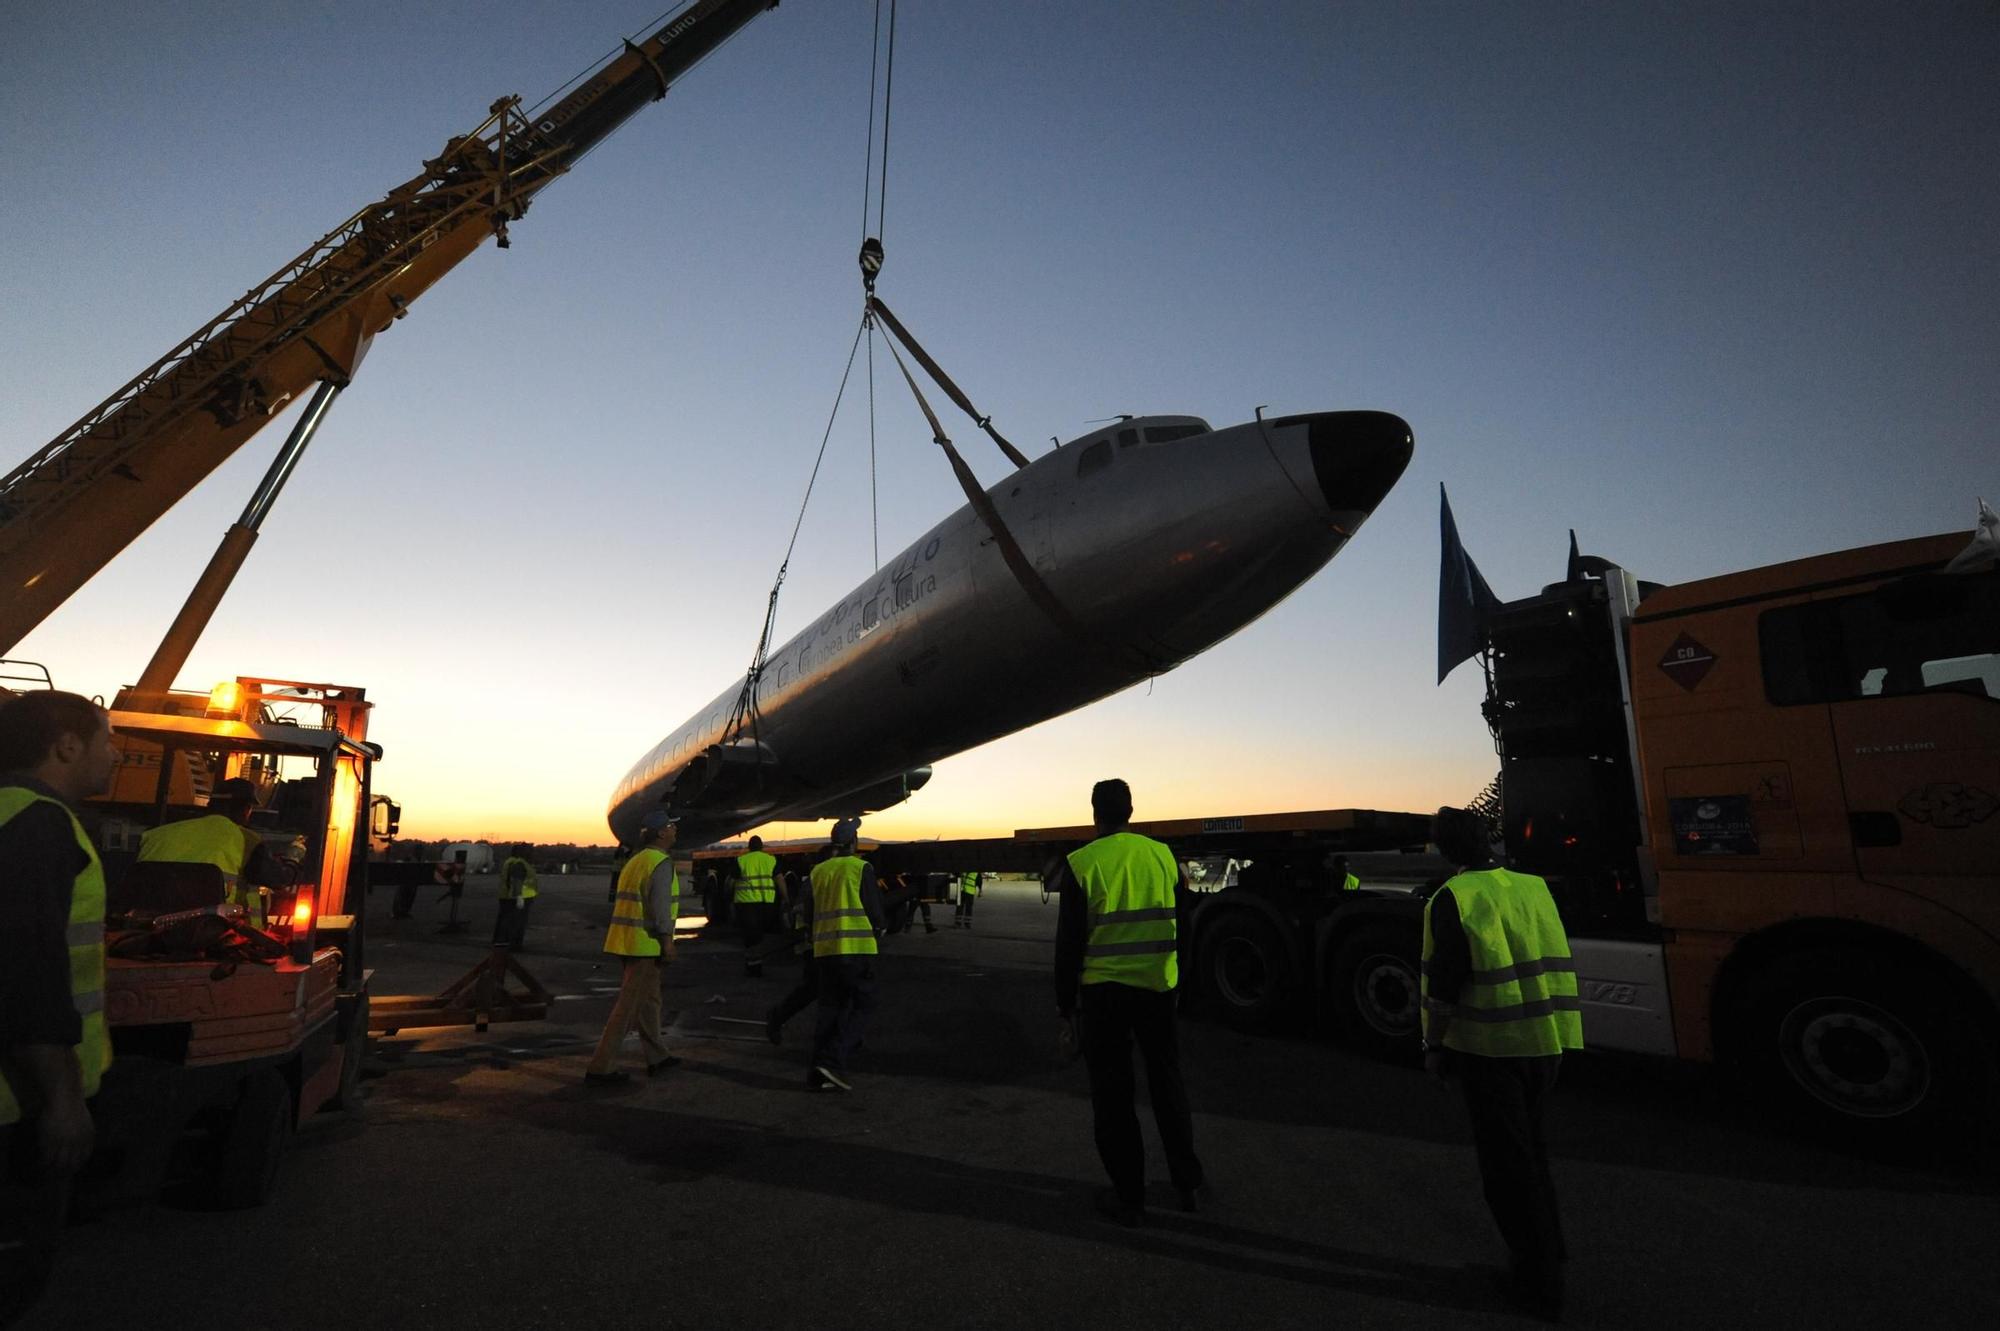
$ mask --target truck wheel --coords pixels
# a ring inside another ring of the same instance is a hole
[[[363,1065],[369,1046],[369,996],[363,992],[354,1006],[347,1036],[338,1049],[342,1062],[336,1093],[325,1104],[328,1109],[352,1111],[361,1108],[360,1084]]]
[[[1342,1034],[1349,1043],[1379,1059],[1396,1062],[1413,1061],[1420,1052],[1420,974],[1405,931],[1378,925],[1356,929],[1335,947],[1328,973],[1328,992]]]
[[[1241,1030],[1267,1031],[1276,1027],[1291,1007],[1296,985],[1291,958],[1280,934],[1267,920],[1240,909],[1225,915],[1205,930],[1200,937],[1199,964],[1204,991],[1214,1000],[1224,1021]]]
[[[216,1204],[225,1209],[241,1209],[263,1205],[273,1194],[281,1160],[293,1132],[295,1109],[289,1083],[276,1068],[261,1068],[245,1079],[238,1101],[224,1131],[214,1180]]]
[[[1912,1146],[1932,1138],[1967,1107],[1968,1094],[1979,1086],[1978,1068],[1984,1056],[1965,1022],[1954,1018],[1954,1002],[1945,989],[1917,967],[1850,949],[1832,948],[1797,952],[1777,958],[1753,981],[1733,1049],[1759,1096],[1806,1123],[1855,1145]]]

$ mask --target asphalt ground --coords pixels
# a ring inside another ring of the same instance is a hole
[[[1147,1121],[1154,1204],[1145,1227],[1128,1231],[1097,1219],[1089,1200],[1100,1185],[1083,1067],[1058,1061],[1048,967],[1056,912],[1031,884],[989,888],[967,932],[934,906],[939,931],[890,938],[879,963],[882,999],[847,1095],[805,1089],[810,1009],[771,1047],[758,1022],[797,972],[774,963],[765,979],[746,979],[733,935],[684,942],[664,977],[669,1043],[686,1061],[662,1078],[588,1089],[580,1077],[616,986],[616,965],[597,952],[608,908],[603,877],[545,877],[523,960],[558,996],[549,1020],[472,1030],[409,1031],[376,1040],[361,1110],[320,1115],[299,1132],[271,1205],[227,1214],[148,1203],[116,1209],[70,1229],[54,1291],[27,1328],[264,1327],[1092,1327],[1517,1326],[1487,1282],[1503,1255],[1484,1204],[1458,1094],[1412,1069],[1379,1065],[1307,1036],[1251,1037],[1196,1020],[1181,1031],[1197,1141],[1217,1195],[1198,1216],[1178,1213]],[[1738,1111],[1713,1078],[1604,1059],[1571,1058],[1548,1123],[1571,1254],[1569,1324],[1618,1328],[2000,1326],[2000,1198],[1989,1180],[1856,1158],[1782,1135]],[[416,920],[392,923],[379,891],[369,941],[375,993],[434,992],[479,959],[492,922],[492,880],[472,881],[468,934],[437,934],[442,907],[426,892]]]

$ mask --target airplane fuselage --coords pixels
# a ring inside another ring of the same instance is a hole
[[[928,764],[1109,695],[1197,654],[1263,614],[1334,556],[1402,472],[1412,448],[1408,425],[1387,413],[1348,412],[1255,421],[1216,432],[1191,416],[1130,419],[1068,443],[999,481],[986,494],[1025,558],[1067,615],[1052,615],[1028,593],[971,504],[959,508],[768,656],[756,693],[755,714],[729,727],[745,682],[740,678],[635,763],[612,796],[608,821],[628,841],[647,810],[664,803],[682,816],[681,844],[699,845],[765,822],[838,816],[892,805],[928,779]]]

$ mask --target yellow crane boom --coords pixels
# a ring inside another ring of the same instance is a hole
[[[535,195],[649,101],[659,100],[680,76],[777,0],[695,0],[531,121],[511,95],[494,102],[482,124],[451,141],[420,173],[355,214],[255,286],[0,480],[0,655],[12,647],[295,398],[318,383],[346,385],[376,334],[491,235],[506,246],[508,223],[521,217]]]

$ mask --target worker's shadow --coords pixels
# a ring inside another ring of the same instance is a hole
[[[1482,1270],[1386,1256],[1253,1229],[1211,1216],[1154,1208],[1144,1226],[1127,1229],[1098,1218],[1089,1206],[1087,1189],[1065,1177],[943,1160],[851,1138],[808,1137],[691,1114],[660,1111],[656,1103],[565,1098],[514,1100],[508,1110],[541,1129],[577,1135],[631,1160],[661,1184],[721,1177],[773,1188],[794,1189],[914,1212],[960,1217],[974,1209],[982,1221],[1080,1240],[1114,1244],[1151,1257],[1442,1309],[1488,1313],[1497,1307],[1489,1280]]]

